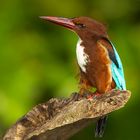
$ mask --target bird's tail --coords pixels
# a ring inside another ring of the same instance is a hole
[[[105,116],[101,118],[97,121],[95,131],[95,137],[102,137],[104,133],[105,128],[108,116]]]

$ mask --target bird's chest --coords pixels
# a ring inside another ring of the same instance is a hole
[[[85,51],[85,47],[81,45],[82,41],[81,42],[80,38],[77,44],[76,49],[77,60],[78,64],[83,72],[86,72],[86,67],[88,64],[90,60],[89,61],[89,56]]]
[[[88,51],[82,43],[82,39],[81,41],[80,38],[77,44],[76,50],[77,60],[78,64],[83,72],[87,73],[88,72],[89,74],[89,71],[94,71],[98,70],[100,74],[104,69],[108,67],[110,70],[110,62],[111,62],[106,48],[102,46],[97,46],[91,45],[88,49]]]

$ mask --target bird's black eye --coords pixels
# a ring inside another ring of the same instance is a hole
[[[87,27],[83,24],[79,23],[75,24],[80,28],[84,28]]]

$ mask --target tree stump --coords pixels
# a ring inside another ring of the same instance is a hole
[[[103,95],[102,95],[88,99],[87,98],[86,96],[81,97],[78,93],[73,94],[70,98],[64,99],[60,99],[54,98],[49,100],[48,102],[40,104],[36,106],[32,109],[24,116],[19,120],[8,130],[3,138],[3,140],[29,140],[27,139],[34,140],[65,140],[69,138],[92,122],[97,121],[97,119],[123,107],[127,102],[129,99],[131,95],[130,91],[113,90]]]

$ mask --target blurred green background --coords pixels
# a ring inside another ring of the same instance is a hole
[[[105,134],[102,140],[125,140],[123,139],[132,140],[140,140],[140,88],[139,84],[140,76],[140,1],[138,0],[80,0],[22,0],[1,0],[0,3],[0,136],[4,133],[6,129],[10,127],[13,123],[35,105],[46,101],[52,97],[68,97],[72,92],[77,91],[77,86],[78,82],[76,78],[77,68],[76,63],[75,48],[78,37],[73,33],[61,27],[53,25],[38,18],[40,15],[61,16],[65,17],[88,16],[92,17],[107,24],[109,36],[116,47],[121,57],[123,62],[127,86],[128,89],[132,91],[132,96],[126,107],[111,114],[108,121]],[[83,139],[94,140],[94,124],[86,128],[71,138],[71,140],[85,140]]]

